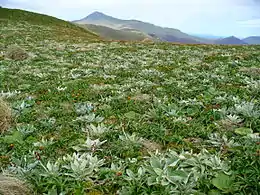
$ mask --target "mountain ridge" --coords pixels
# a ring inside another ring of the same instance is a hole
[[[240,39],[234,36],[230,36],[222,39],[219,39],[214,42],[216,44],[231,45],[246,45],[247,43]]]
[[[260,36],[248,36],[250,37],[245,37],[247,38],[242,39],[243,41],[249,44],[256,45],[260,45]]]
[[[129,20],[119,19],[105,14],[101,12],[95,11],[89,15],[79,20],[72,21],[75,23],[80,24],[92,24],[97,25],[104,26],[118,30],[123,30],[124,28],[135,29],[142,32],[146,33],[147,35],[152,34],[156,35],[158,38],[164,41],[171,42],[175,42],[177,39],[177,42],[184,42],[181,40],[185,40],[185,43],[197,43],[195,44],[202,43],[212,43],[209,40],[193,36],[183,32],[181,30],[173,28],[157,26],[157,25],[148,22],[144,22],[139,20],[133,19]]]

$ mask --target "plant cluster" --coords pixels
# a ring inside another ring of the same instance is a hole
[[[91,43],[86,39],[78,39],[75,26],[67,29],[63,24],[59,30],[69,30],[61,32],[44,22],[38,26],[29,22],[17,23],[13,20],[6,22],[0,19],[0,34],[4,36],[0,41],[0,45],[9,45],[18,44],[35,57],[24,60],[12,60],[0,58],[0,96],[6,103],[0,102],[1,129],[0,144],[0,166],[3,173],[12,174],[25,180],[36,194],[203,194],[257,194],[260,190],[260,140],[259,136],[260,128],[259,74],[254,74],[260,67],[259,46],[174,45],[167,43],[133,43],[123,42]],[[12,111],[12,124],[10,124]],[[63,36],[53,36],[59,34]]]

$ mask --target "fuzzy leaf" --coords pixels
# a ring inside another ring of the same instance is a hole
[[[4,138],[4,143],[10,144],[15,143],[19,143],[23,141],[23,134],[21,132],[17,131],[15,131],[12,135],[6,136]]]
[[[162,175],[163,171],[162,169],[158,168],[154,168],[154,172],[158,175]]]
[[[229,176],[223,173],[219,173],[221,174],[218,174],[218,176],[212,180],[212,184],[219,189],[223,191],[228,191],[231,187],[233,183],[233,179]]]
[[[133,172],[131,170],[127,169],[126,172],[129,177],[134,178],[135,178],[135,176]]]
[[[156,185],[157,184],[156,179],[156,177],[149,177],[147,183],[148,181],[148,186]]]
[[[151,157],[150,162],[151,166],[154,168],[160,168],[161,170],[162,167],[160,162],[158,158],[154,157]]]
[[[129,119],[135,119],[138,115],[136,112],[132,111],[125,113],[124,116]]]
[[[144,170],[140,167],[138,170],[138,175],[141,176],[144,174]]]
[[[161,184],[162,186],[166,186],[170,184],[169,183],[167,180],[163,179],[162,181],[161,179]]]
[[[253,130],[249,128],[247,128],[241,127],[243,128],[239,128],[235,129],[235,132],[236,134],[244,136],[245,135],[252,134],[253,132]]]
[[[211,190],[210,192],[209,190],[209,195],[221,195],[221,192],[220,192],[216,190]]]
[[[189,175],[185,172],[180,170],[176,170],[174,171],[168,171],[167,179],[171,182],[174,183],[177,181],[184,181],[184,178],[185,180],[188,176]]]

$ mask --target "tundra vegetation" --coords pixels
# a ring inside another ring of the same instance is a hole
[[[260,68],[260,46],[180,45],[165,43],[123,42],[102,42],[94,35],[78,27],[47,17],[17,10],[13,11],[1,8],[0,28],[2,55],[0,59],[0,71],[1,125],[4,117],[11,114],[1,107],[9,105],[12,112],[12,124],[8,130],[1,126],[0,147],[0,163],[2,174],[13,175],[25,181],[35,194],[125,194],[250,194],[255,195],[260,192],[260,78],[258,73]],[[8,49],[14,43],[29,54],[27,58],[13,60],[7,57]],[[17,20],[22,17],[26,19],[22,22]]]

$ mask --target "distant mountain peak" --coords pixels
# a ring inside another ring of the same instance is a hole
[[[216,44],[220,44],[231,45],[242,45],[247,44],[247,43],[240,39],[234,36],[231,36],[221,39],[215,41]]]
[[[97,11],[95,11],[91,14],[96,15],[104,15],[104,13]]]
[[[92,13],[85,18],[86,19],[98,19],[103,18],[108,16],[103,13],[98,11],[96,11]]]

